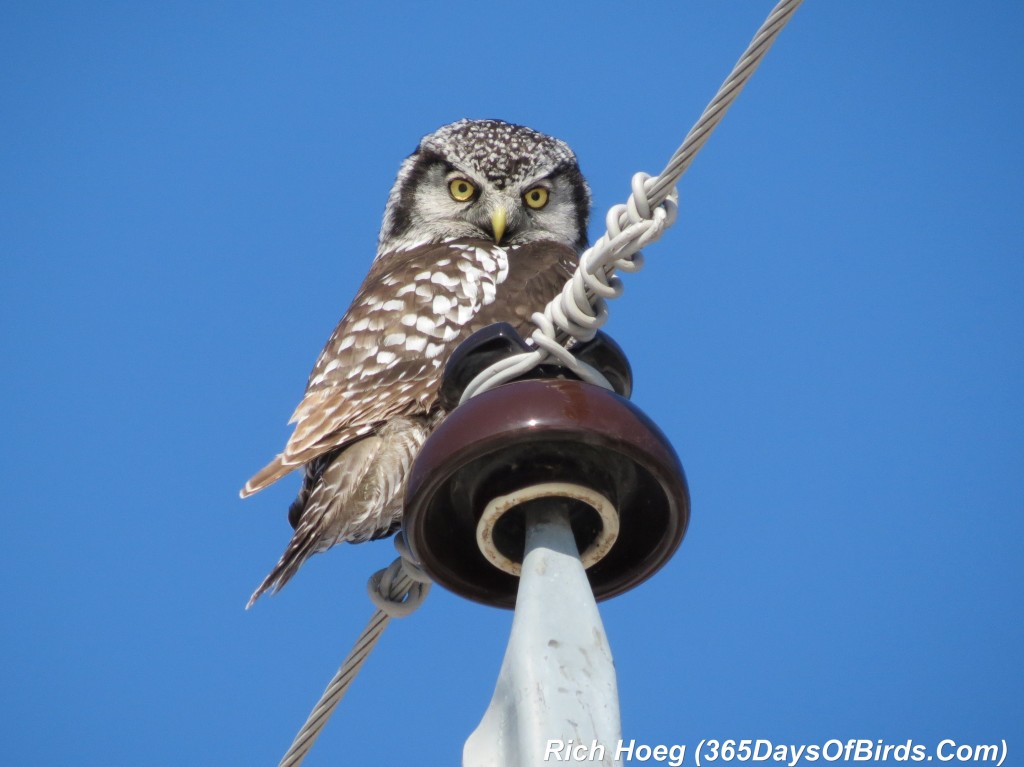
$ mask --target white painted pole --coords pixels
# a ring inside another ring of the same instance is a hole
[[[545,764],[581,764],[621,767],[622,761],[615,758],[621,734],[617,686],[612,656],[597,606],[572,534],[565,498],[552,498],[531,503],[526,510],[527,525],[525,551],[511,635],[492,701],[481,723],[465,743],[462,767],[534,767]]]

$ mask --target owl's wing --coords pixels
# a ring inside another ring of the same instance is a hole
[[[532,312],[541,310],[560,290],[576,266],[577,255],[573,249],[554,242],[538,242],[502,249],[487,241],[466,240],[424,245],[378,257],[357,295],[321,353],[310,376],[306,393],[289,422],[297,424],[283,452],[247,482],[240,495],[249,496],[322,454],[367,435],[388,419],[402,415],[426,414],[434,407],[443,365],[454,348],[471,333],[494,322],[507,321],[523,331]]]

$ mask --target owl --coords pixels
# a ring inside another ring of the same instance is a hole
[[[443,366],[456,346],[474,332],[494,322],[509,322],[526,336],[531,314],[544,308],[571,275],[586,244],[590,194],[573,152],[561,141],[519,125],[496,120],[460,120],[426,136],[401,166],[386,204],[376,256],[363,283],[315,363],[303,397],[290,420],[295,428],[283,451],[246,483],[240,496],[251,496],[295,469],[303,469],[302,485],[288,513],[294,533],[283,555],[249,600],[250,607],[261,594],[280,590],[307,558],[342,541],[361,542],[389,536],[401,526],[405,480],[418,450],[446,414],[437,400]]]

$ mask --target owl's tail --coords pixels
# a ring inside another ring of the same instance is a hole
[[[393,418],[374,435],[352,443],[327,460],[299,512],[294,534],[280,559],[249,600],[248,608],[264,593],[278,591],[291,579],[307,558],[342,541],[363,542],[391,534],[400,520],[406,478],[416,454],[432,428],[425,417]]]
[[[247,611],[254,604],[259,597],[268,592],[275,593],[281,589],[294,575],[305,560],[318,551],[317,544],[320,538],[320,534],[314,521],[307,519],[295,532],[285,551],[277,563],[250,598],[246,606]]]

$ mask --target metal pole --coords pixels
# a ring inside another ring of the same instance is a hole
[[[525,551],[511,635],[492,700],[481,723],[465,743],[462,767],[532,767],[547,763],[622,766],[616,758],[621,732],[617,686],[612,656],[597,606],[576,546],[568,516],[568,501],[554,497],[535,500],[524,506],[527,521]]]

